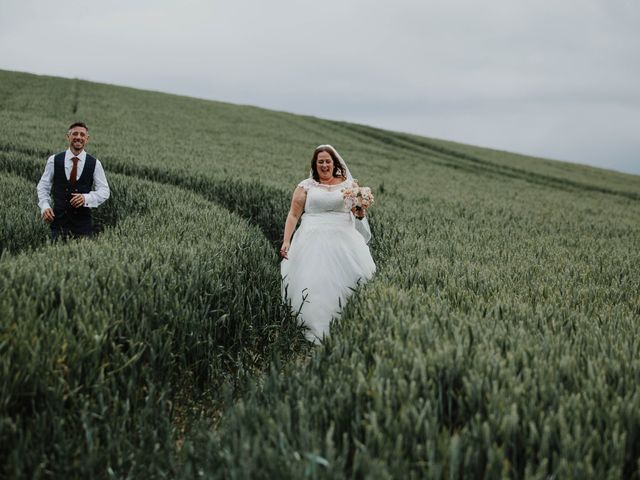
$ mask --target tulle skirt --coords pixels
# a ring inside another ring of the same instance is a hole
[[[299,319],[307,328],[306,333],[308,341],[317,342],[328,334],[331,321],[340,317],[341,311],[354,288],[370,279],[374,273],[376,268],[368,248],[361,234],[356,231],[353,218],[350,213],[337,212],[303,213],[300,226],[293,236],[288,255],[288,259],[281,262],[282,286],[282,294],[294,312],[300,312]]]

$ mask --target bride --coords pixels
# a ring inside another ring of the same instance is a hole
[[[351,211],[345,206],[341,189],[353,186],[354,181],[347,166],[335,149],[329,145],[321,145],[315,149],[312,159],[310,177],[299,183],[294,192],[284,231],[284,239],[280,252],[282,257],[281,270],[283,281],[283,296],[295,312],[300,312],[300,320],[307,327],[306,336],[309,341],[316,343],[329,333],[331,319],[340,317],[342,307],[355,286],[372,278],[376,268],[367,245],[371,235],[365,215],[365,209]],[[300,217],[301,221],[299,229],[293,234]]]

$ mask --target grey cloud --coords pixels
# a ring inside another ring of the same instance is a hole
[[[384,0],[378,1],[244,0],[233,2],[189,0],[182,2],[140,0],[135,2],[90,0],[70,9],[46,0],[5,0],[0,6],[0,67],[108,82],[370,124],[376,126],[549,157],[601,165],[640,173],[639,146],[634,129],[640,122],[640,55],[640,4],[631,0],[577,0],[528,2],[459,0],[455,1]],[[82,69],[68,62],[70,44],[67,35],[52,32],[71,32],[82,40]]]

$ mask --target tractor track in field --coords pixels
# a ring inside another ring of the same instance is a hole
[[[497,164],[486,159],[441,146],[427,140],[422,140],[398,133],[394,136],[390,136],[389,132],[371,127],[347,123],[341,123],[335,128],[347,129],[356,137],[365,141],[374,140],[380,145],[413,153],[418,155],[422,158],[440,166],[479,175],[518,180],[532,184],[567,191],[576,192],[580,191],[598,193],[617,196],[633,200],[640,200],[640,193],[612,189],[596,185],[538,173],[515,167]]]
[[[565,191],[597,193],[616,196],[632,200],[640,200],[640,193],[618,190],[600,186],[542,174],[504,165],[500,165],[478,157],[436,145],[426,140],[420,140],[398,134],[394,137],[389,136],[386,131],[359,125],[345,123],[338,126],[347,129],[356,137],[365,140],[374,140],[384,147],[411,152],[437,165],[474,174],[522,181],[532,184]],[[175,173],[151,167],[123,163],[115,159],[105,157],[109,170],[126,175],[139,177],[165,184],[169,184],[195,191],[204,187],[211,194],[202,194],[213,202],[218,203],[248,219],[262,229],[271,241],[275,241],[273,232],[256,217],[240,208],[238,198],[231,198],[227,195],[220,195],[220,188],[223,183],[243,191],[249,189],[268,190],[271,197],[282,197],[284,203],[288,202],[287,192],[271,187],[266,187],[257,181],[245,182],[229,178],[217,180],[187,176],[177,177]],[[16,146],[0,142],[0,152],[17,153],[45,158],[50,155],[50,151]]]
[[[281,230],[289,205],[288,193],[282,190],[266,186],[256,180],[248,182],[232,178],[215,179],[184,175],[178,175],[174,172],[151,167],[125,163],[113,158],[104,157],[100,160],[105,164],[107,175],[111,172],[133,178],[145,180],[186,190],[222,207],[246,220],[250,224],[259,227],[265,236],[274,246],[280,241]],[[34,148],[22,148],[7,144],[0,144],[0,170],[37,183],[42,171],[43,160],[50,156],[50,152]],[[20,154],[26,157],[19,161],[10,158],[12,154]]]

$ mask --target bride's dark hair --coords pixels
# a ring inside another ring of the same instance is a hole
[[[328,147],[321,146],[315,149],[312,159],[311,164],[312,177],[316,182],[320,181],[319,175],[317,171],[317,158],[320,152],[325,152],[329,153],[333,161],[334,168],[333,173],[333,177],[339,177],[346,178],[346,173],[340,161],[337,157],[332,149]]]

